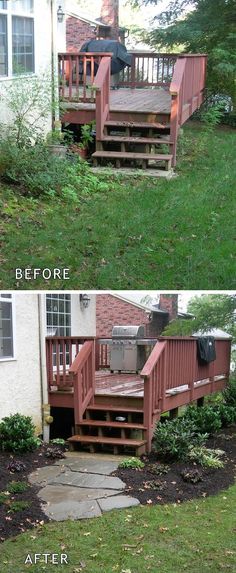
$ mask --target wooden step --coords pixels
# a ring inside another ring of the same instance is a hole
[[[148,144],[162,144],[173,145],[173,142],[170,142],[169,139],[153,138],[141,137],[129,136],[131,137],[125,136],[119,136],[113,135],[111,136],[104,136],[101,141],[102,143],[105,142],[114,142],[127,143]]]
[[[137,161],[139,160],[144,162],[152,160],[153,161],[159,162],[163,161],[166,162],[166,169],[170,171],[171,167],[172,155],[164,154],[135,153],[131,152],[101,151],[97,151],[91,155],[94,160],[101,159],[114,159],[118,161],[124,159],[129,160],[133,160]]]
[[[165,129],[170,128],[170,124],[164,124],[156,122],[155,123],[143,122],[133,122],[123,121],[109,120],[105,122],[105,127],[127,127],[131,128],[150,129]]]
[[[87,406],[86,410],[91,411],[98,411],[117,412],[132,413],[136,413],[143,414],[143,409],[141,408],[126,407],[120,406],[110,406],[109,404],[105,405],[101,404],[95,405],[97,404],[95,404]]]
[[[148,428],[142,424],[136,423],[121,422],[111,421],[103,421],[91,419],[92,420],[84,420],[77,425],[80,426],[89,426],[100,427],[119,428],[132,429],[145,430]]]
[[[94,450],[94,446],[99,445],[109,445],[114,447],[114,452],[118,454],[118,446],[127,447],[131,449],[135,449],[136,455],[140,455],[145,452],[147,441],[145,440],[139,440],[124,438],[120,438],[93,436],[88,436],[74,435],[67,440],[72,448],[77,444],[86,444],[90,446],[92,451]]]

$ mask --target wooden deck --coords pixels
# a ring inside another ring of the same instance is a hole
[[[111,373],[107,370],[99,370],[95,375],[95,395],[125,396],[134,397],[143,397],[144,393],[144,382],[141,376],[136,374],[128,373]]]
[[[143,113],[166,114],[170,114],[171,108],[171,96],[167,88],[158,88],[135,89],[123,88],[110,90],[110,112],[130,112]],[[78,91],[75,87],[72,90],[72,94],[71,101],[63,101],[63,106],[65,110],[71,109],[76,110],[95,110],[96,106],[95,102],[91,98],[90,92],[87,91],[88,102],[78,101],[78,99],[82,100],[83,91],[82,88]],[[65,100],[66,100],[69,93],[69,88],[65,88]]]

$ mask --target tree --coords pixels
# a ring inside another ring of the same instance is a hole
[[[200,331],[205,332],[211,329],[218,328],[224,330],[234,338],[232,339],[236,339],[236,295],[204,295],[195,297],[189,301],[187,310],[195,317],[191,320],[176,320],[170,323],[166,328],[164,333],[167,335],[190,335],[200,330]]]
[[[181,52],[200,53],[208,53],[208,66],[207,83],[210,93],[217,94],[222,93],[230,96],[235,106],[236,102],[236,85],[235,81],[236,65],[236,54],[235,50],[236,40],[236,0],[172,0],[165,11],[161,12],[153,21],[159,25],[150,32],[144,33],[145,39],[149,44],[157,49],[168,49],[172,50],[177,46]],[[131,0],[132,5],[158,4],[161,0]]]

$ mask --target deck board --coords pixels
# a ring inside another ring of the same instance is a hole
[[[131,373],[110,373],[109,371],[105,371],[99,370],[95,375],[96,395],[110,395],[139,397],[143,397],[144,391],[144,382],[139,374]]]
[[[171,97],[168,90],[160,87],[161,88],[144,88],[138,89],[122,88],[110,91],[110,111],[113,112],[125,111],[129,112],[146,113],[158,113],[169,114],[171,107]],[[76,88],[72,89],[72,101],[69,101],[69,88],[65,88],[63,106],[65,109],[90,110],[95,110],[95,101],[82,102],[78,102],[78,95],[76,91]],[[79,97],[83,98],[83,89],[79,93]],[[90,97],[90,93],[88,90],[87,94],[88,100]]]

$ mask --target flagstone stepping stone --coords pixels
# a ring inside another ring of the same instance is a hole
[[[79,502],[91,500],[95,500],[101,498],[105,498],[109,496],[119,495],[121,490],[113,490],[84,488],[80,488],[71,486],[53,485],[48,485],[40,490],[37,495],[42,500],[51,504],[56,504],[65,501],[75,501]]]
[[[98,517],[102,515],[101,510],[96,500],[89,501],[78,502],[74,501],[65,501],[58,503],[53,503],[42,507],[46,515],[51,519],[56,521],[75,520],[89,518]]]
[[[97,488],[107,489],[122,490],[125,488],[125,484],[118,478],[115,477],[105,476],[98,474],[94,474],[78,472],[65,471],[48,482],[49,485],[58,484],[63,484],[68,486],[73,485],[74,487]]]
[[[123,495],[117,495],[119,496],[115,496],[103,499],[98,499],[98,503],[103,513],[104,512],[111,511],[111,510],[116,509],[123,509],[138,505],[141,503],[135,498]]]
[[[71,471],[77,471],[87,473],[92,473],[104,475],[109,475],[118,468],[119,462],[108,461],[104,460],[84,459],[80,459],[74,460],[76,459],[65,458],[67,459],[58,460],[57,465],[69,467]]]
[[[40,484],[61,475],[61,474],[65,472],[65,468],[58,466],[53,465],[51,466],[45,466],[37,469],[37,470],[30,474],[29,478],[29,482],[34,485]]]

